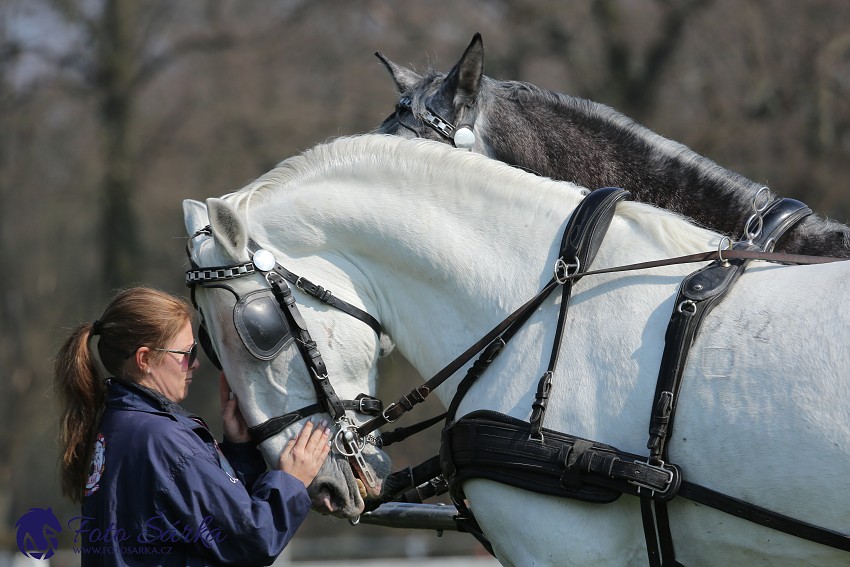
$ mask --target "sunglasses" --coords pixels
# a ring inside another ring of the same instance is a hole
[[[192,367],[197,358],[198,348],[198,342],[194,340],[190,349],[185,351],[161,348],[154,348],[153,350],[184,355],[181,364],[181,370],[186,371]]]

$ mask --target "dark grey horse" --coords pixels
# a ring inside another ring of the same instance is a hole
[[[423,76],[390,61],[380,53],[376,54],[391,73],[401,98],[395,110],[376,131],[410,137],[416,136],[452,143],[454,131],[463,130],[457,145],[551,178],[570,181],[589,188],[616,186],[628,189],[636,199],[683,214],[704,226],[733,237],[741,235],[746,221],[752,213],[753,199],[762,186],[720,166],[680,144],[661,137],[609,107],[586,100],[540,89],[528,83],[496,80],[483,74],[483,42],[477,33],[458,63],[447,73],[429,72]],[[850,227],[812,215],[802,221],[776,244],[776,251],[850,258]]]

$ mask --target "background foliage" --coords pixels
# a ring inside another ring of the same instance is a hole
[[[52,389],[52,357],[71,326],[97,318],[113,289],[144,283],[182,294],[185,237],[180,203],[183,198],[202,199],[235,190],[289,156],[332,137],[371,131],[393,108],[396,98],[392,83],[372,53],[379,50],[398,63],[449,70],[477,30],[485,37],[486,74],[503,79],[516,79],[603,102],[724,165],[843,222],[850,220],[850,28],[850,4],[844,0],[601,0],[582,2],[547,0],[352,0],[344,3],[327,0],[0,0],[0,368],[0,544],[13,547],[13,523],[28,507],[52,505],[61,515],[73,510],[59,495],[56,471],[56,407]],[[215,377],[207,363],[187,405],[206,416],[216,416]],[[401,466],[434,452],[434,436],[392,452]],[[405,361],[395,358],[388,363],[383,387],[388,397],[408,386],[397,376]],[[351,530],[345,522],[312,520],[305,533]]]

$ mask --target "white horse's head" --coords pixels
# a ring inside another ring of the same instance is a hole
[[[306,354],[298,343],[303,340],[296,321],[282,311],[286,308],[273,293],[269,273],[285,266],[294,271],[303,267],[264,239],[265,229],[252,234],[245,215],[230,197],[209,199],[205,204],[190,200],[184,201],[184,218],[190,239],[189,250],[192,266],[202,270],[221,266],[226,270],[197,276],[192,294],[201,318],[201,343],[207,333],[218,359],[239,402],[243,416],[250,427],[265,425],[273,434],[259,445],[268,463],[274,467],[287,441],[297,434],[307,419],[328,420],[334,441],[331,454],[308,489],[315,511],[350,518],[359,516],[369,500],[377,497],[391,464],[387,455],[373,444],[357,438],[354,445],[346,444],[343,435],[371,417],[350,408],[360,394],[375,395],[375,364],[381,350],[382,337],[368,329],[367,323],[321,302],[303,290],[308,284],[281,281],[296,301],[296,316],[301,318],[327,370],[328,380],[339,399],[349,402],[343,417],[333,420],[323,404],[315,373],[308,370]],[[333,290],[334,296],[367,313],[375,308],[357,296],[342,272],[330,264],[318,267],[313,263],[305,278]],[[267,265],[254,254],[259,246],[254,239],[262,244]],[[359,451],[359,466],[350,453]],[[390,341],[383,336],[385,348]],[[260,437],[270,434],[268,429]]]

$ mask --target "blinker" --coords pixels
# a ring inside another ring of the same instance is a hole
[[[217,370],[223,370],[221,363],[219,360],[211,339],[204,323],[203,322],[199,325],[198,332],[198,341],[207,357]]]
[[[259,290],[247,294],[238,301],[233,310],[234,325],[244,345],[253,356],[261,360],[272,360],[293,338],[288,324],[270,291],[266,290]]]

